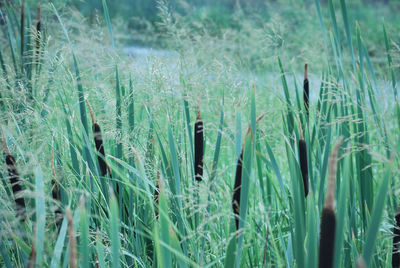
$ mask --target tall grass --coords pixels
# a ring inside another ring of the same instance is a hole
[[[343,0],[324,3],[314,0],[315,10],[293,1],[289,10],[279,3],[270,4],[270,8],[281,7],[282,11],[272,14],[268,23],[257,26],[257,16],[248,19],[238,6],[235,10],[233,25],[216,35],[207,31],[206,22],[192,23],[187,14],[180,14],[164,0],[158,3],[160,19],[157,29],[165,35],[168,46],[164,56],[156,50],[145,56],[128,57],[122,50],[121,34],[123,30],[106,1],[101,0],[104,16],[99,16],[91,27],[81,23],[82,15],[75,10],[41,2],[35,12],[23,0],[20,5],[4,5],[0,15],[6,23],[0,26],[0,121],[3,132],[3,163],[0,173],[5,179],[0,184],[0,266],[11,267],[222,267],[379,267],[398,266],[398,187],[399,107],[397,98],[398,40],[390,20],[372,39],[362,19],[355,24],[355,4]],[[312,42],[302,39],[300,52],[296,44],[276,40],[291,40],[295,19],[310,26],[302,36],[312,36]],[[343,146],[331,146],[342,136]],[[376,6],[379,12],[389,12]],[[36,12],[36,24],[31,21]],[[191,7],[178,6],[187,11]],[[320,26],[321,34],[314,30]]]

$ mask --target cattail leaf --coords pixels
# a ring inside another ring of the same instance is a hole
[[[378,192],[377,198],[374,206],[366,235],[365,245],[363,249],[362,256],[368,268],[370,264],[375,246],[375,244],[383,214],[388,188],[389,182],[390,177],[391,179],[391,169],[388,167],[385,172],[380,186]]]
[[[60,267],[60,264],[61,256],[63,252],[67,230],[67,220],[65,216],[64,218],[61,225],[61,226],[56,242],[53,253],[53,255],[50,266],[51,268],[55,268]]]
[[[115,49],[115,44],[112,30],[111,23],[111,22],[107,5],[106,0],[102,0],[103,10],[104,10],[104,14],[106,21],[107,26],[111,39],[112,43],[112,47],[114,51]]]
[[[318,220],[316,208],[317,210],[317,208],[314,196],[314,193],[312,192],[307,199],[307,213],[307,236],[308,234],[307,243],[307,266],[305,267],[317,267],[317,263],[318,243],[318,238],[316,230],[317,230],[318,226]]]
[[[35,202],[36,208],[36,217],[37,223],[36,240],[35,238],[36,244],[36,248],[37,254],[36,261],[36,265],[40,267],[42,265],[44,253],[45,228],[46,222],[46,215],[45,198],[44,187],[43,174],[41,169],[38,164],[35,170],[35,174],[36,182],[35,180],[36,192]]]
[[[244,148],[243,156],[242,173],[240,191],[240,202],[239,206],[240,210],[239,219],[239,229],[244,228],[249,200],[249,195],[250,183],[252,171],[252,161],[254,153],[253,140],[253,133],[251,129],[250,132],[246,137]],[[236,257],[236,267],[240,266],[241,255],[243,250],[242,245],[244,237],[243,231],[239,236],[238,241],[238,251]]]
[[[350,182],[353,178],[350,167],[352,159],[351,155],[346,158],[343,170],[342,182],[340,184],[340,191],[337,212],[337,230],[341,230],[335,233],[335,243],[334,260],[333,267],[340,267],[341,263],[341,259],[344,239],[346,230],[345,229],[345,223],[346,215],[345,215],[348,204],[347,199],[348,199],[349,185]]]
[[[266,140],[265,142],[266,146],[269,157],[271,162],[272,168],[274,171],[279,182],[281,190],[286,201],[287,201],[287,196],[284,185],[282,176],[276,160],[271,148],[270,147],[268,142]]]
[[[120,239],[119,235],[120,229],[119,215],[118,202],[115,197],[112,193],[110,201],[110,228],[109,233],[110,231],[111,245],[111,263],[113,268],[119,268],[120,266]]]
[[[175,190],[174,191],[175,199],[178,205],[177,212],[178,227],[180,234],[184,236],[185,234],[184,223],[183,219],[184,219],[183,213],[182,202],[181,183],[180,172],[178,162],[178,156],[176,151],[175,144],[171,128],[172,127],[168,126],[168,138],[170,150],[170,154],[171,154],[174,177]],[[182,242],[182,244],[185,254],[187,254],[186,251],[186,243]]]
[[[100,268],[105,268],[107,267],[105,263],[104,250],[104,246],[101,241],[100,235],[98,233],[96,236],[96,245],[97,257],[99,265]]]
[[[347,39],[349,46],[351,56],[353,65],[353,70],[355,74],[356,72],[356,63],[354,54],[354,50],[351,35],[350,28],[350,24],[348,18],[346,5],[345,0],[340,0],[340,2],[341,10],[345,28]]]
[[[395,100],[397,100],[397,96],[396,81],[393,65],[390,50],[389,40],[384,22],[382,25],[383,29],[384,39],[387,56],[387,59],[390,71],[391,72],[392,86],[394,92]]]
[[[80,240],[79,238],[80,246],[80,252],[81,258],[80,267],[88,268],[90,267],[90,263],[89,238],[89,225],[88,218],[86,210],[84,203],[82,203],[82,206],[80,210]]]
[[[160,248],[162,259],[157,260],[161,263],[161,267],[172,267],[171,253],[168,247],[170,244],[169,220],[168,215],[168,207],[166,198],[163,190],[161,186],[159,197],[159,203],[160,225],[160,238],[162,242],[162,244]]]

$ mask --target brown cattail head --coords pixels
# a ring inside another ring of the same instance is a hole
[[[54,165],[54,154],[52,150],[51,155],[51,163],[52,173],[53,177],[51,182],[52,188],[52,195],[53,199],[59,201],[57,202],[61,202],[61,191],[60,186],[56,178],[56,173]],[[62,222],[63,219],[62,214],[61,207],[60,209],[59,204],[56,204],[56,208],[54,212],[55,214],[56,223],[58,230],[60,229]]]
[[[336,174],[337,170],[338,154],[339,149],[343,141],[343,137],[340,137],[331,154],[329,158],[329,179],[328,190],[324,206],[324,208],[330,209],[330,210],[334,211],[335,207],[335,194]]]
[[[336,217],[334,211],[328,208],[324,207],[322,213],[321,222],[320,237],[319,260],[319,268],[329,268],[333,267],[334,250],[334,246],[336,226]]]
[[[232,206],[235,218],[236,229],[239,229],[239,225],[240,205],[241,188],[242,176],[242,172],[243,152],[243,147],[237,163],[235,177],[234,191],[232,203]]]
[[[100,171],[101,176],[105,176],[107,175],[107,171],[109,171],[109,167],[105,161],[105,153],[102,136],[101,129],[99,125],[97,123],[95,117],[94,112],[88,100],[86,100],[86,103],[88,107],[91,117],[93,125],[92,126],[94,137],[95,144],[98,155],[98,160]],[[111,176],[111,172],[109,172],[110,178]]]
[[[308,71],[308,65],[306,62],[305,66],[304,75],[303,91],[303,95],[304,105],[306,111],[307,117],[307,121],[309,117],[309,88]]]
[[[197,119],[194,128],[194,151],[195,149],[194,163],[195,177],[197,181],[202,181],[203,175],[203,168],[204,146],[204,139],[203,122],[201,118],[200,111],[199,107],[197,107]]]
[[[70,246],[69,253],[69,264],[71,268],[77,268],[77,256],[76,243],[76,239],[73,226],[73,219],[71,210],[68,208],[66,209],[66,213],[68,224],[68,230],[69,248]]]
[[[393,240],[392,259],[392,267],[400,267],[400,209],[399,207],[398,211],[395,216],[395,221],[393,231]]]
[[[335,189],[335,185],[337,166],[338,151],[344,138],[340,137],[331,154],[329,160],[329,180],[328,191],[321,217],[320,238],[319,261],[319,268],[329,268],[333,267],[334,250],[334,246],[336,226],[336,218],[334,210],[335,204],[334,206],[335,199],[334,195]]]
[[[21,220],[21,221],[25,221],[26,217],[26,207],[24,199],[21,195],[22,190],[21,181],[16,165],[16,161],[13,155],[10,153],[4,133],[5,132],[2,132],[3,140],[3,146],[6,154],[5,159],[6,164],[13,193],[15,202],[16,204],[16,211]]]
[[[305,196],[306,198],[308,195],[309,190],[308,175],[308,169],[307,150],[307,146],[305,140],[302,138],[300,138],[299,141],[299,157],[301,172],[303,181]]]
[[[240,207],[240,203],[242,179],[242,164],[243,160],[244,142],[243,143],[241,153],[238,159],[236,167],[234,190],[232,204],[233,212],[234,212],[236,228],[239,229],[239,223]],[[251,134],[252,130],[250,124],[245,137],[245,140],[249,134],[250,136]],[[263,118],[265,114],[261,114],[256,120],[256,124],[257,123]]]

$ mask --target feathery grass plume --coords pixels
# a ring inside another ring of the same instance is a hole
[[[38,3],[37,12],[36,32],[36,38],[35,42],[36,50],[36,64],[39,64],[40,49],[41,35],[42,30],[41,29],[41,8],[40,3]]]
[[[338,155],[338,151],[344,138],[340,137],[331,154],[329,158],[329,182],[327,195],[325,201],[321,219],[320,236],[319,261],[319,268],[329,268],[333,267],[334,255],[334,246],[336,226],[336,218],[334,210],[335,208],[335,186],[337,167]]]
[[[308,169],[307,150],[307,146],[303,136],[303,132],[300,123],[299,128],[300,126],[300,137],[298,147],[299,145],[299,158],[301,171],[303,182],[304,187],[305,197],[307,197],[309,192],[309,188]]]
[[[204,145],[204,139],[203,122],[201,118],[200,109],[198,105],[197,110],[197,117],[194,128],[194,148],[195,152],[194,163],[195,177],[197,181],[202,181],[203,175],[203,167]]]
[[[393,244],[392,263],[392,267],[400,267],[400,203],[398,209],[398,210],[395,216],[395,222],[393,232],[394,233],[393,240]]]
[[[68,230],[69,250],[69,264],[71,268],[77,268],[77,256],[76,243],[76,239],[73,226],[73,218],[71,210],[68,208],[66,209],[66,213],[68,224]]]
[[[52,191],[52,195],[53,199],[59,201],[57,202],[61,203],[61,191],[60,186],[56,179],[56,173],[54,165],[54,154],[52,150],[51,155],[51,160],[52,178],[51,183]],[[63,218],[61,209],[58,203],[54,212],[56,221],[57,229],[60,230]]]
[[[98,161],[100,169],[100,173],[104,178],[107,174],[107,172],[108,172],[111,178],[111,173],[109,168],[105,161],[105,153],[102,136],[101,129],[99,125],[97,123],[95,117],[94,112],[88,100],[86,100],[86,103],[90,112],[91,117],[92,121],[92,127],[94,135],[94,138],[96,149],[98,153]]]
[[[3,140],[3,145],[6,156],[5,157],[5,161],[6,163],[13,194],[16,205],[16,211],[18,216],[20,217],[21,221],[25,221],[26,217],[26,207],[24,198],[21,195],[22,188],[21,183],[21,179],[18,172],[16,164],[16,161],[13,155],[11,154],[7,144],[7,141],[5,137],[4,132],[2,132]]]
[[[25,10],[25,0],[22,0],[21,9],[20,26],[20,35],[21,57],[23,61],[24,51],[24,42],[25,36],[24,32]]]
[[[232,208],[234,213],[235,219],[236,229],[239,229],[239,225],[240,205],[241,188],[242,182],[242,168],[243,160],[244,144],[243,142],[241,153],[238,159],[236,167],[235,180],[233,197],[232,204]],[[250,125],[245,136],[245,141],[247,137],[251,132],[251,125]],[[260,121],[264,116],[266,114],[263,114],[257,118],[256,123]]]
[[[306,110],[307,120],[309,119],[309,88],[308,71],[308,65],[306,62],[304,69],[304,74],[303,91],[303,98],[305,110]]]

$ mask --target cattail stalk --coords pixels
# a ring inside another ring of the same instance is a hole
[[[203,168],[204,146],[204,138],[203,125],[203,121],[202,121],[199,107],[197,107],[197,119],[194,128],[194,144],[195,150],[194,163],[195,177],[197,181],[202,181],[203,175]]]
[[[398,209],[398,210],[395,216],[395,222],[393,230],[393,234],[394,234],[393,238],[393,242],[392,261],[392,267],[396,267],[396,268],[400,267],[400,203]]]
[[[243,142],[241,153],[238,159],[236,167],[235,180],[233,197],[232,204],[232,208],[234,213],[235,219],[236,229],[239,229],[240,206],[241,189],[242,181],[242,171],[243,159],[244,145],[245,145]],[[245,137],[246,137],[250,134],[251,130],[251,124],[248,129]],[[257,118],[256,123],[260,121],[264,116],[264,114],[263,114]]]
[[[307,197],[309,192],[309,188],[308,169],[307,148],[307,146],[303,136],[301,125],[300,126],[300,137],[298,147],[299,145],[299,157],[301,172],[303,181],[305,197]]]
[[[17,214],[21,219],[21,221],[25,221],[26,217],[26,207],[24,199],[21,195],[22,189],[21,182],[22,184],[16,165],[16,161],[13,155],[10,153],[4,133],[2,133],[3,137],[3,144],[6,156],[5,157],[5,161],[6,163],[13,194],[16,205],[16,210]]]
[[[305,111],[306,109],[307,120],[308,122],[309,116],[309,88],[308,71],[308,65],[306,62],[304,69],[304,74],[303,91],[303,96]]]
[[[68,230],[69,250],[69,262],[70,268],[77,268],[77,256],[76,243],[76,239],[73,226],[73,219],[71,210],[68,208],[67,207],[66,212],[68,224]]]
[[[343,139],[341,137],[334,148],[330,156],[329,161],[329,182],[327,195],[325,201],[321,219],[320,238],[319,261],[319,268],[329,268],[333,267],[334,255],[334,246],[336,227],[336,218],[334,210],[335,208],[335,186],[337,167],[338,151]]]

